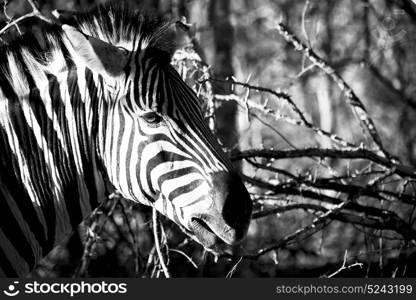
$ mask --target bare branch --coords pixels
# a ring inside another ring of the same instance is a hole
[[[169,251],[178,253],[186,258],[191,264],[195,269],[198,269],[198,267],[194,261],[193,262],[192,258],[182,251],[177,249],[169,249]]]
[[[371,206],[365,206],[361,205],[356,202],[350,201],[345,207],[346,211],[340,211],[336,214],[332,214],[331,217],[340,221],[350,223],[362,225],[367,227],[392,230],[402,235],[405,239],[412,240],[416,240],[416,231],[406,222],[395,213],[391,211]],[[341,204],[343,200],[310,190],[300,185],[293,185],[285,183],[278,185],[271,184],[260,179],[243,176],[243,179],[249,183],[277,194],[294,195],[312,199],[319,201],[319,205],[293,206],[288,207],[296,210],[297,208],[325,211],[329,210],[325,207],[321,205],[324,203],[328,203],[336,206]],[[352,198],[357,199],[368,191],[361,189],[357,189],[344,193],[347,200]],[[276,207],[266,212],[267,211],[259,212],[255,217],[263,217],[275,213],[284,211],[285,209]]]
[[[25,14],[14,20],[9,20],[9,21],[6,26],[3,27],[0,31],[0,36],[6,32],[11,28],[15,26],[21,35],[21,33],[18,25],[25,20],[32,18],[37,18],[44,21],[48,23],[54,23],[55,20],[53,20],[47,17],[41,13],[37,4],[32,0],[27,0],[27,1],[30,5],[32,9],[32,12]],[[4,5],[4,13],[6,10],[7,2],[5,2]],[[7,18],[7,14],[5,13],[5,14]]]
[[[18,28],[18,24],[25,20],[31,18],[36,17],[39,15],[35,12],[31,12],[16,19],[10,22],[0,30],[0,36],[2,35],[12,27],[15,26]],[[18,29],[19,31],[20,33],[20,29]]]
[[[292,242],[296,240],[300,240],[317,232],[328,225],[331,221],[330,216],[336,214],[342,210],[352,199],[348,199],[347,201],[341,203],[314,220],[311,224],[308,225],[285,237],[275,244],[260,250],[255,254],[243,256],[245,257],[243,258],[256,259],[265,254],[271,251],[273,251],[287,245]]]
[[[321,58],[310,48],[303,44],[294,34],[293,35],[283,23],[279,23],[277,27],[278,32],[282,35],[285,40],[293,46],[295,50],[300,51],[316,65],[320,68],[335,82],[346,97],[348,105],[349,105],[358,118],[361,124],[365,127],[375,143],[377,148],[386,158],[390,158],[390,154],[384,149],[382,142],[377,130],[364,105],[351,88],[329,64]]]
[[[31,6],[33,11],[38,13],[40,12],[39,8],[39,4],[38,6],[37,1],[33,0],[26,0],[30,5]]]
[[[330,278],[334,277],[340,273],[345,270],[348,270],[355,267],[358,267],[362,268],[363,267],[363,263],[356,262],[352,264],[348,265],[347,264],[348,256],[348,252],[346,249],[345,252],[342,266],[339,269],[332,273],[324,277]]]
[[[250,85],[250,84],[241,82],[224,80],[218,79],[210,78],[207,80],[215,82],[227,83],[233,85],[237,85],[245,87],[249,89],[258,91],[262,92],[266,92],[271,94],[275,96],[280,99],[284,100],[298,116],[301,119],[302,123],[308,123],[303,113],[297,106],[291,98],[286,92],[280,91],[275,91],[271,89],[259,86]]]
[[[333,158],[346,159],[366,159],[387,168],[394,168],[397,174],[404,177],[416,178],[416,172],[413,168],[388,159],[382,156],[380,156],[369,150],[361,148],[351,148],[346,150],[336,149],[308,148],[303,149],[276,150],[272,149],[260,149],[241,151],[234,151],[231,155],[232,159],[235,160],[243,159],[247,158],[260,157],[272,159],[283,159],[305,157]]]
[[[158,256],[160,265],[161,265],[163,272],[166,278],[170,278],[171,277],[168,269],[164,259],[163,254],[162,254],[159,240],[159,236],[157,226],[158,228],[157,212],[155,208],[153,208],[152,212],[153,228],[153,232],[154,236],[155,246]]]
[[[241,262],[243,258],[244,257],[240,257],[230,270],[227,274],[226,277],[227,278],[231,278],[235,272],[238,266]]]
[[[96,208],[86,222],[87,235],[87,239],[85,243],[82,257],[78,266],[73,274],[73,278],[77,278],[83,276],[87,272],[92,252],[94,246],[100,238],[100,235],[108,219],[113,213],[120,199],[120,195],[118,193],[114,193],[108,196],[106,203],[110,204],[110,207],[106,214],[108,218],[106,218],[101,222],[100,218],[103,213],[103,209],[102,205]]]
[[[327,131],[315,126],[311,122],[307,121],[303,114],[301,120],[297,120],[285,115],[279,113],[263,104],[263,105],[257,103],[248,98],[246,102],[238,96],[233,94],[229,95],[214,95],[215,99],[223,101],[235,101],[241,106],[250,110],[250,113],[258,114],[267,118],[271,118],[276,121],[282,120],[290,124],[298,126],[302,126],[310,129],[320,135],[328,138],[335,143],[344,147],[355,147],[357,146],[343,139],[337,135]],[[289,100],[291,96],[287,96]]]
[[[131,247],[133,248],[133,254],[134,268],[135,276],[137,277],[139,276],[140,266],[140,258],[139,247],[138,242],[137,242],[135,233],[134,233],[130,223],[131,220],[134,219],[131,215],[127,215],[126,211],[126,207],[124,206],[122,202],[120,202],[121,206],[121,211],[127,226],[130,235],[132,239],[132,243]]]

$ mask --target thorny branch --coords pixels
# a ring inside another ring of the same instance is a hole
[[[153,230],[155,245],[156,251],[159,259],[159,263],[161,267],[166,278],[170,278],[171,277],[168,269],[162,252],[160,243],[159,238],[158,228],[159,224],[157,218],[157,212],[155,208],[153,208],[152,216],[153,224]]]
[[[267,103],[263,104],[259,104],[249,99],[244,100],[235,94],[229,95],[214,95],[216,100],[225,101],[235,101],[241,105],[243,104],[247,109],[251,109],[251,112],[259,114],[268,118],[273,118],[276,120],[282,120],[293,125],[302,126],[311,130],[322,136],[324,136],[330,139],[338,145],[352,147],[355,145],[344,140],[335,134],[326,131],[318,127],[317,127],[307,120],[303,112],[297,106],[288,93],[281,91],[276,91],[263,87],[251,85],[247,83],[232,81],[227,81],[211,78],[204,80],[207,81],[211,81],[228,83],[235,85],[242,86],[250,90],[254,90],[271,94],[280,99],[285,101],[296,115],[299,119],[294,119],[288,116],[280,114],[269,107],[268,107]],[[204,81],[201,81],[202,84]]]
[[[261,157],[271,159],[286,159],[304,157],[336,158],[345,159],[361,159],[368,160],[381,165],[387,168],[395,168],[396,173],[401,176],[416,179],[416,170],[409,166],[399,164],[395,161],[390,160],[378,155],[374,152],[366,149],[360,148],[336,149],[310,148],[305,149],[281,150],[267,149],[249,150],[238,152],[234,152],[231,158],[235,160],[253,157]]]
[[[345,270],[348,270],[355,267],[359,267],[361,268],[363,267],[363,263],[356,262],[348,265],[347,263],[348,259],[348,251],[346,250],[344,254],[344,258],[342,266],[339,269],[332,273],[328,275],[324,276],[325,277],[330,278],[334,277],[340,273]]]
[[[244,100],[238,96],[233,94],[234,95],[214,95],[216,101],[235,101],[242,107],[248,110],[248,113],[262,120],[262,119],[278,121],[283,121],[290,124],[298,126],[304,127],[313,131],[319,135],[325,137],[329,139],[337,145],[348,147],[356,147],[355,145],[345,140],[337,135],[338,134],[331,133],[320,128],[307,121],[305,122],[295,119],[287,115],[282,114],[271,108],[266,105],[268,104],[259,104],[254,101],[250,99]],[[293,146],[291,142],[286,141],[289,145]],[[238,82],[233,82],[233,84],[241,84]]]
[[[276,243],[266,247],[253,254],[246,254],[243,258],[256,259],[265,254],[293,243],[298,243],[319,231],[334,220],[359,226],[381,230],[381,236],[384,229],[401,235],[402,239],[415,247],[416,231],[413,226],[415,218],[413,211],[416,204],[415,192],[410,188],[416,181],[416,168],[403,164],[385,150],[377,130],[363,103],[349,86],[333,68],[310,48],[304,44],[282,24],[278,24],[278,31],[294,49],[300,51],[315,65],[325,72],[340,89],[346,98],[348,104],[358,117],[359,121],[372,138],[376,146],[374,150],[362,144],[358,146],[333,133],[324,131],[307,120],[306,116],[287,92],[262,87],[243,82],[228,81],[233,85],[273,96],[287,105],[296,117],[283,114],[271,107],[270,102],[259,103],[257,99],[246,97],[247,93],[224,95],[212,95],[216,101],[235,101],[250,114],[258,116],[273,127],[273,121],[283,121],[291,124],[310,129],[317,134],[329,138],[337,148],[329,148],[311,147],[299,149],[290,144],[293,149],[267,149],[263,148],[242,150],[231,152],[231,157],[234,161],[243,160],[249,163],[258,172],[262,171],[261,178],[251,175],[243,175],[244,179],[253,190],[252,195],[257,208],[253,215],[253,219],[261,219],[270,216],[282,214],[299,209],[321,215],[310,224],[283,238]],[[339,168],[328,177],[317,175],[318,165],[294,173],[281,167],[289,159],[294,165],[298,159],[314,158],[320,161],[334,160],[347,166],[346,171]],[[408,217],[401,216],[401,212],[395,211],[396,206],[406,206],[405,210],[410,211]],[[349,268],[344,260],[343,267],[329,276],[335,276],[341,271]],[[218,255],[235,259],[234,255],[215,253]],[[218,80],[209,78],[201,82]]]
[[[106,223],[112,216],[117,205],[120,200],[120,196],[116,193],[114,193],[109,196],[105,204],[109,204],[109,208],[105,215],[105,218],[101,218],[104,212],[104,207],[100,206],[93,211],[91,215],[86,222],[86,239],[82,256],[80,261],[73,275],[74,278],[78,278],[87,274],[90,259],[93,255],[93,249],[96,244],[99,240],[101,234],[104,229]]]
[[[21,32],[19,28],[19,24],[28,19],[33,18],[37,18],[45,22],[50,23],[52,23],[56,20],[52,20],[43,14],[42,14],[37,3],[33,0],[27,0],[32,9],[32,11],[15,19],[10,18],[7,14],[7,6],[9,2],[10,1],[4,1],[3,4],[3,11],[4,15],[8,18],[8,23],[1,29],[0,30],[0,36],[7,32],[9,30],[13,27],[16,27],[20,35],[22,33]]]
[[[255,260],[263,255],[272,251],[275,251],[282,247],[287,246],[294,242],[298,242],[306,238],[307,238],[326,227],[331,221],[331,216],[339,213],[352,199],[349,199],[339,204],[313,220],[313,222],[306,226],[285,237],[275,244],[264,248],[257,251],[257,253],[243,255],[242,257],[246,259]],[[217,253],[213,252],[218,256],[228,258],[234,258],[234,255],[226,253]]]
[[[380,137],[372,119],[370,117],[364,105],[351,88],[329,64],[321,58],[310,48],[303,43],[293,34],[289,30],[283,23],[279,23],[277,27],[278,32],[282,35],[285,40],[293,46],[296,51],[300,51],[313,63],[321,69],[336,83],[345,96],[349,105],[360,121],[367,130],[374,141],[377,148],[385,156],[390,159],[390,156],[384,148]]]

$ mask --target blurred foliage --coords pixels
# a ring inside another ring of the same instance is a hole
[[[225,120],[215,120],[215,110],[220,110],[222,104],[213,94],[233,93],[254,103],[267,105],[282,115],[292,117],[292,111],[286,104],[266,93],[235,85],[227,92],[227,86],[199,82],[214,74],[220,79],[233,79],[249,84],[287,92],[311,122],[324,130],[335,134],[356,145],[369,145],[371,141],[343,99],[344,95],[322,70],[310,63],[306,57],[293,49],[276,31],[277,23],[283,21],[300,38],[342,76],[365,105],[379,132],[386,149],[405,165],[416,166],[416,128],[414,124],[416,113],[415,85],[416,53],[416,6],[409,0],[318,1],[314,0],[230,0],[227,15],[232,28],[215,26],[212,10],[214,0],[138,0],[130,2],[137,7],[146,7],[172,18],[184,18],[192,25],[189,34],[191,44],[179,53],[175,62],[181,73],[204,101],[212,126]],[[361,262],[362,266],[344,270],[337,276],[415,276],[415,245],[392,230],[380,230],[346,222],[334,221],[317,233],[304,239],[289,243],[254,260],[217,258],[187,238],[177,227],[167,220],[163,220],[169,269],[174,277],[215,276],[256,277],[293,276],[326,276],[338,270],[346,257],[348,263]],[[150,209],[118,199],[107,203],[95,221],[100,222],[102,230],[91,250],[87,272],[80,276],[159,276],[157,259],[150,260],[154,250]],[[333,142],[307,128],[287,122],[286,118],[265,120],[249,114],[246,108],[237,106],[235,122],[229,126],[236,137],[234,146],[227,144],[228,148],[250,149],[255,148],[280,149],[312,147],[331,148]],[[311,222],[320,214],[316,210],[296,209],[253,220],[248,236],[241,247],[249,253],[275,243]],[[55,249],[31,276],[73,276],[80,264],[88,234],[87,226],[83,225],[64,245]],[[351,174],[368,166],[364,161],[332,158],[323,161],[330,168],[322,167],[321,160],[303,157],[266,162],[271,166],[296,174],[307,174],[312,177],[332,176],[331,169],[340,175]],[[414,204],[405,205],[399,201],[386,203],[370,197],[361,197],[357,203],[394,211],[415,230]],[[89,8],[105,1],[83,0],[38,0],[42,12],[47,13],[54,9],[76,10]],[[293,203],[309,203],[303,196],[269,195],[260,188],[251,186],[251,192],[259,210],[268,199],[282,206]],[[216,36],[230,32],[215,32],[230,29],[233,42],[225,51],[231,52],[231,60],[227,76],[220,73],[218,41]],[[243,163],[241,167],[244,174],[277,184],[285,180],[284,176]],[[10,18],[15,18],[30,11],[31,7],[23,0],[8,1],[6,14],[0,14],[0,25],[5,25]],[[403,186],[403,182],[394,177],[383,184],[382,188],[398,190],[415,197],[415,183],[411,180]],[[353,184],[366,185],[370,180],[359,176]],[[135,271],[135,253],[139,253],[140,273]],[[327,192],[323,195],[338,196],[335,192]],[[234,266],[238,266],[232,275],[228,273]],[[192,266],[191,258],[199,268]]]

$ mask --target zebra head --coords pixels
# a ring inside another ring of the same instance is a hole
[[[245,236],[250,222],[252,204],[249,194],[227,156],[217,142],[204,120],[201,105],[194,91],[188,87],[170,63],[172,51],[167,45],[166,40],[163,26],[150,29],[144,20],[137,17],[140,21],[134,29],[130,28],[128,42],[107,34],[102,34],[81,22],[77,29],[64,24],[63,28],[69,42],[72,54],[78,60],[77,64],[83,64],[95,74],[99,74],[103,88],[102,99],[98,107],[99,115],[96,138],[98,149],[98,155],[111,183],[125,198],[155,207],[158,211],[176,223],[189,235],[206,247],[210,248],[222,243],[235,244]],[[106,21],[98,18],[97,23]]]

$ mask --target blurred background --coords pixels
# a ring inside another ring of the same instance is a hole
[[[379,133],[386,151],[412,170],[416,165],[416,71],[416,3],[409,0],[320,0],[132,0],[128,2],[137,9],[150,10],[172,20],[181,20],[188,26],[186,46],[178,52],[173,63],[207,105],[207,116],[222,145],[232,154],[251,149],[348,149],[356,147],[366,148],[379,155],[370,138],[352,112],[344,93],[328,75],[310,61],[305,54],[295,50],[277,31],[276,26],[281,21],[306,45],[330,65],[350,86],[365,106]],[[393,167],[387,168],[365,159],[318,158],[307,155],[282,159],[255,158],[248,160],[235,159],[243,175],[273,185],[267,186],[247,181],[256,209],[248,237],[238,249],[231,249],[232,253],[254,253],[276,243],[307,226],[341,200],[347,199],[355,188],[361,188],[356,205],[329,219],[320,230],[289,241],[256,257],[217,257],[186,237],[175,225],[162,218],[162,239],[169,269],[173,277],[279,277],[302,276],[407,277],[416,276],[415,235],[415,177],[396,175]],[[120,277],[161,277],[153,241],[151,210],[117,198],[108,201],[99,213],[94,215],[63,245],[55,249],[31,275],[42,277],[99,276]],[[47,15],[54,9],[85,10],[107,1],[92,0],[39,0],[38,6]],[[3,1],[3,12],[0,16],[0,28],[11,20],[31,11],[32,7],[24,0]],[[269,92],[230,83],[234,81],[287,93],[313,127],[301,124],[291,105]],[[341,137],[348,145],[337,144],[333,138],[320,134],[316,128]],[[249,110],[257,104],[261,108]]]

